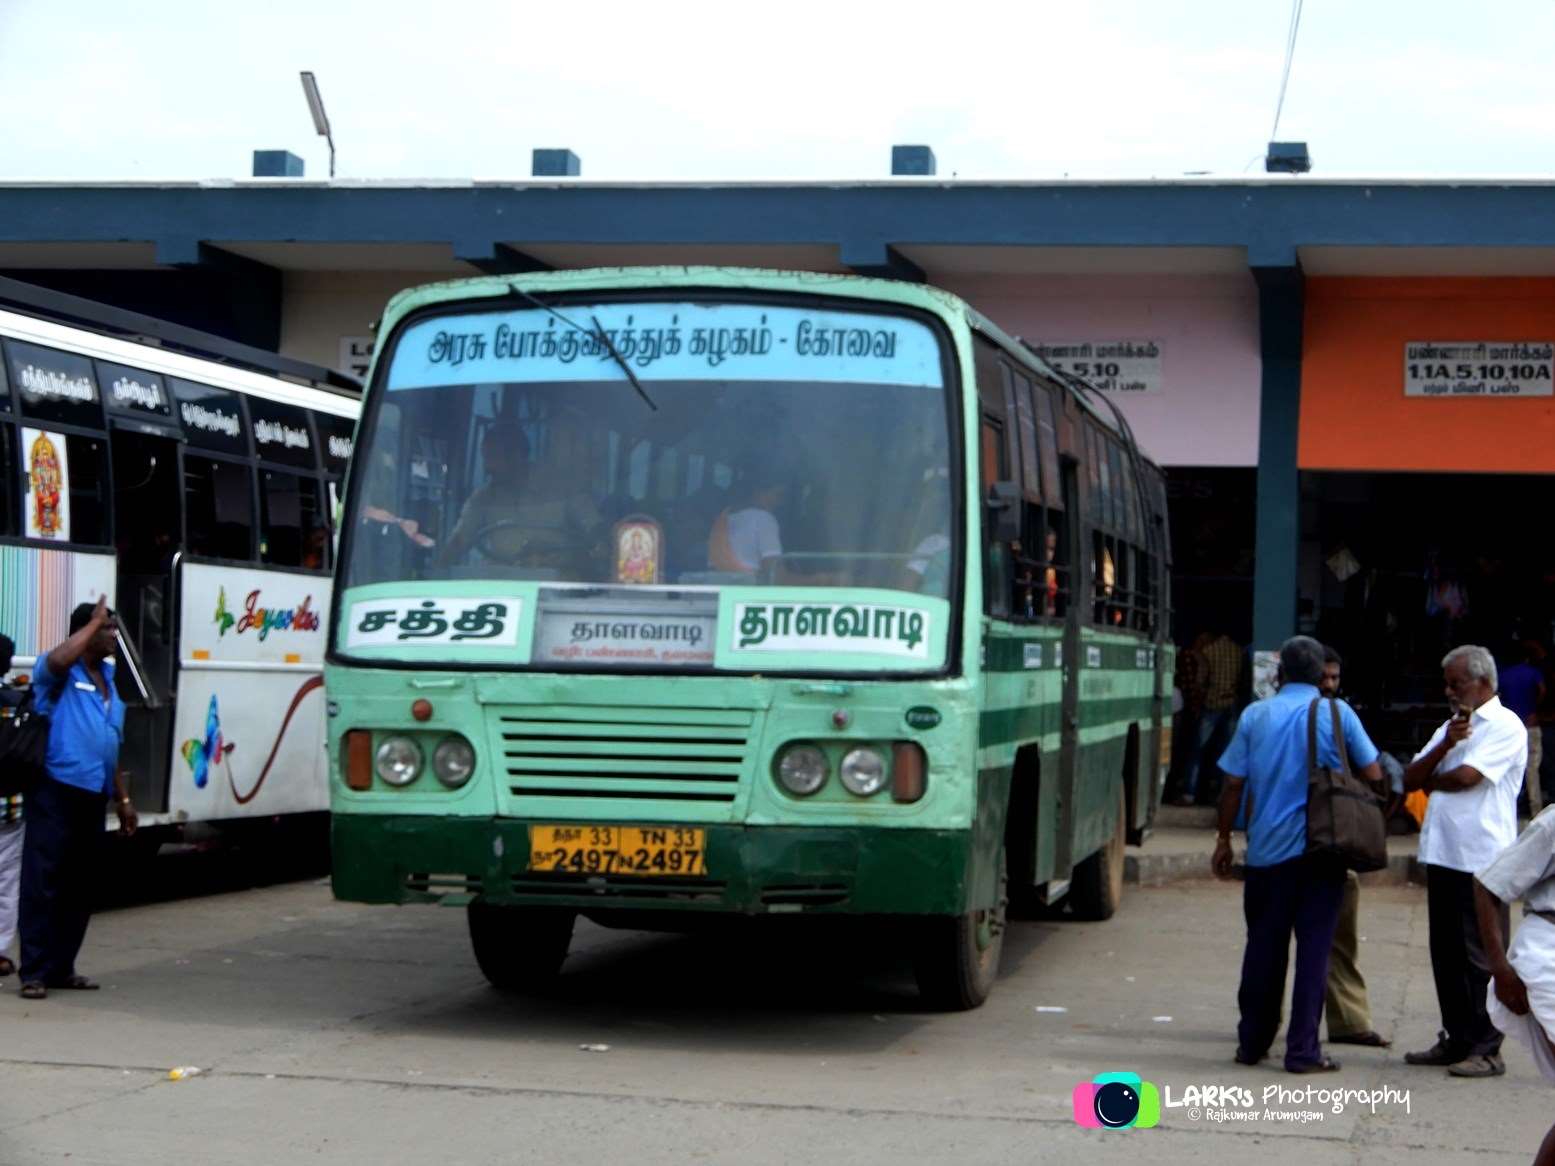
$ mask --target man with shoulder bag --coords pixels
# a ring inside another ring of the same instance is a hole
[[[1297,947],[1284,1065],[1292,1073],[1332,1072],[1340,1065],[1323,1054],[1319,1041],[1329,958],[1345,883],[1346,861],[1333,853],[1349,820],[1347,809],[1335,812],[1330,802],[1365,804],[1346,762],[1354,763],[1367,782],[1381,784],[1378,753],[1353,711],[1342,701],[1324,701],[1319,692],[1324,670],[1324,646],[1307,636],[1288,639],[1279,652],[1282,684],[1277,694],[1244,708],[1230,745],[1218,763],[1226,778],[1219,809],[1219,832],[1211,866],[1218,877],[1230,877],[1233,858],[1230,837],[1246,789],[1247,844],[1244,910],[1247,934],[1238,999],[1240,1014],[1236,1062],[1253,1066],[1265,1058],[1279,1028],[1292,933]],[[1328,831],[1327,838],[1309,837],[1309,812],[1314,826]],[[1365,868],[1375,856],[1353,858]],[[1380,827],[1381,808],[1372,806]]]

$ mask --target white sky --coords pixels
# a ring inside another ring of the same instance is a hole
[[[0,178],[228,178],[248,176],[253,148],[288,148],[306,158],[309,178],[327,173],[326,146],[314,133],[296,74],[314,69],[331,115],[342,178],[524,178],[533,148],[568,146],[581,156],[585,179],[868,178],[887,176],[892,143],[931,144],[943,175],[1008,179],[1258,173],[1273,117],[1290,0],[954,0],[950,4],[721,0],[268,0],[252,5],[208,0],[0,0]],[[1310,142],[1317,175],[1549,174],[1555,171],[1555,97],[1548,78],[1555,8],[1548,0],[1307,0],[1279,137]]]

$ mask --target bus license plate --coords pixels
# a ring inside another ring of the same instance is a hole
[[[530,825],[530,849],[528,870],[579,874],[659,876],[706,875],[704,829],[672,826],[571,825]]]

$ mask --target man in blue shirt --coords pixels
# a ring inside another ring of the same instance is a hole
[[[116,623],[103,598],[94,605],[81,604],[71,613],[69,638],[37,661],[32,678],[34,709],[51,718],[44,777],[29,792],[21,874],[20,911],[22,998],[43,1000],[51,989],[91,990],[99,986],[74,970],[89,919],[95,851],[103,832],[105,799],[113,793],[122,832],[132,835],[139,821],[117,765],[125,711],[113,684]]]
[[[1297,952],[1285,1057],[1286,1070],[1297,1073],[1332,1071],[1340,1065],[1323,1055],[1318,1037],[1325,997],[1328,963],[1345,883],[1345,870],[1306,859],[1306,819],[1309,766],[1307,739],[1309,712],[1324,677],[1324,647],[1307,636],[1289,639],[1280,649],[1281,688],[1274,696],[1246,707],[1219,765],[1226,778],[1219,809],[1219,832],[1211,866],[1218,877],[1230,877],[1232,860],[1230,834],[1247,790],[1247,845],[1244,907],[1247,935],[1239,992],[1238,1063],[1254,1065],[1266,1056],[1279,1027],[1292,931],[1296,935]],[[1376,784],[1382,780],[1377,751],[1348,704],[1337,702],[1352,770]],[[1322,702],[1316,719],[1318,764],[1337,770],[1341,763],[1328,705]]]

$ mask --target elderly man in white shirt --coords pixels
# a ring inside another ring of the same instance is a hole
[[[1409,1064],[1446,1066],[1455,1077],[1493,1077],[1506,1071],[1499,1052],[1503,1037],[1488,1015],[1486,1000],[1492,965],[1481,941],[1475,906],[1473,873],[1486,867],[1517,838],[1516,806],[1527,758],[1527,733],[1521,719],[1497,699],[1497,672],[1493,656],[1482,646],[1460,646],[1442,660],[1446,691],[1453,713],[1406,770],[1405,789],[1425,789],[1431,794],[1419,841],[1419,860],[1426,866],[1431,958],[1443,1029],[1432,1049],[1405,1054]]]

